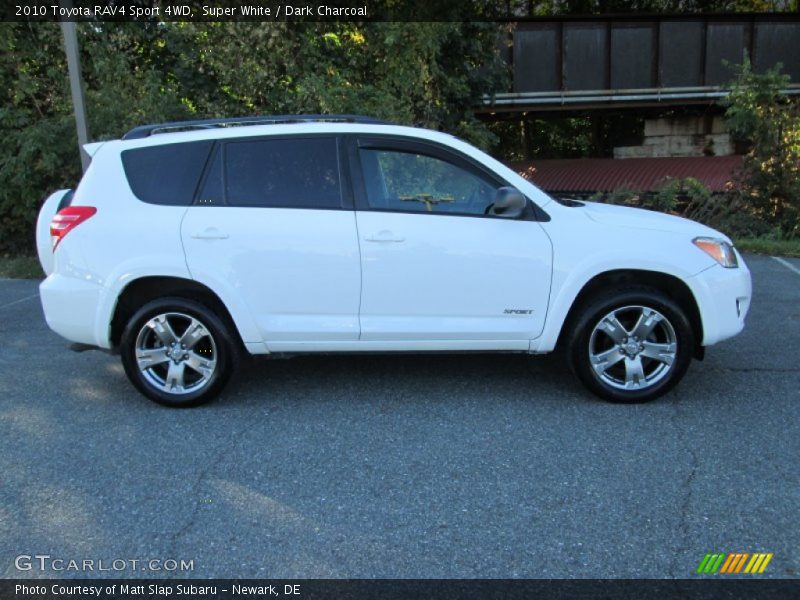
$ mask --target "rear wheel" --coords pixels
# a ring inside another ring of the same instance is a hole
[[[154,300],[142,307],[129,321],[122,335],[120,351],[124,368],[129,378],[139,391],[156,402],[171,407],[187,407],[201,405],[217,396],[227,382],[237,360],[236,347],[226,326],[212,311],[200,303],[178,297]]]
[[[568,345],[568,352],[572,369],[589,389],[602,398],[612,402],[630,403],[650,401],[667,392],[683,377],[691,361],[695,341],[690,322],[683,309],[669,297],[656,289],[635,287],[612,291],[598,295],[586,305],[574,323]]]

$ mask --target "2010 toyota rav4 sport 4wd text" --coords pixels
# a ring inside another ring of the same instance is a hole
[[[750,274],[728,237],[696,222],[643,210],[601,204],[554,200],[498,161],[450,135],[349,116],[291,116],[171,123],[138,127],[119,140],[88,144],[92,162],[76,190],[55,192],[42,207],[37,230],[40,258],[48,275],[40,289],[47,325],[71,342],[118,351],[129,379],[147,397],[171,407],[205,403],[221,391],[243,353],[273,355],[328,352],[511,351],[536,354],[561,349],[574,372],[594,394],[614,402],[642,402],[671,390],[706,347],[741,332],[751,297]]]

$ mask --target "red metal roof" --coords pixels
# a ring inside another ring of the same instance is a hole
[[[618,159],[608,158],[564,159],[535,160],[523,163],[513,163],[510,167],[547,192],[586,192],[611,191],[622,188],[638,191],[657,191],[668,177],[683,179],[689,177],[696,178],[714,192],[722,192],[730,188],[735,173],[741,166],[743,157],[736,155],[717,157],[675,157]]]

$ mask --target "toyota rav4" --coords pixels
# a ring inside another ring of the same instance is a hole
[[[588,202],[557,201],[487,154],[445,133],[388,124],[364,117],[318,115],[193,121],[137,127],[120,139],[86,145],[92,162],[75,191],[60,190],[45,201],[37,224],[38,255],[48,276],[41,285],[41,298],[48,326],[71,342],[118,352],[129,379],[143,394],[162,404],[179,407],[202,404],[220,393],[243,354],[282,356],[301,353],[498,351],[537,354],[560,350],[577,377],[596,395],[614,402],[645,402],[669,391],[707,347],[742,331],[751,296],[750,273],[726,235],[695,222],[655,212]]]

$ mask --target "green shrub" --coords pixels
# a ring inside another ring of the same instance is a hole
[[[713,193],[701,182],[694,178],[667,178],[656,192],[639,192],[626,188],[622,188],[609,193],[594,194],[592,200],[615,204],[619,204],[666,212],[694,220],[719,230],[733,237],[749,237],[760,236],[774,232],[774,227],[760,219],[753,209],[736,193]]]
[[[682,188],[682,181],[676,178],[668,178],[662,186],[654,195],[648,195],[643,204],[644,207],[664,212],[671,212],[675,210]]]
[[[749,208],[756,217],[768,224],[779,228],[785,238],[800,236],[800,105],[781,92],[790,82],[789,76],[781,74],[781,64],[764,73],[756,73],[745,56],[742,66],[735,66],[736,78],[731,84],[731,93],[727,99],[726,122],[732,135],[749,146],[743,165],[743,172],[737,192],[741,206]]]
[[[622,187],[610,192],[599,192],[593,195],[590,200],[598,202],[621,205],[632,206],[636,207],[641,205],[641,200],[643,193],[632,189],[628,187]]]

